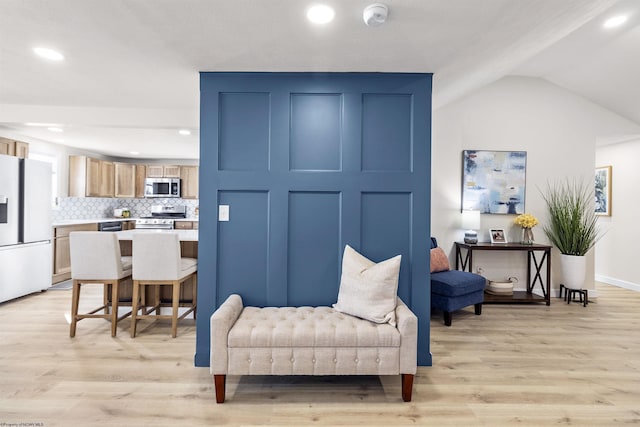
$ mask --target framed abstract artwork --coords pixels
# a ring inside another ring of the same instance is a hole
[[[607,216],[611,216],[611,210],[612,166],[604,166],[595,168],[595,211],[596,215]]]
[[[526,166],[527,153],[523,151],[503,151],[463,150],[462,201],[462,210],[476,209],[485,214],[521,214],[525,212]]]

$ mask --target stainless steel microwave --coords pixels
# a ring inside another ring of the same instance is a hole
[[[149,198],[156,197],[162,197],[166,198],[173,197],[180,197],[180,178],[145,178],[145,187],[144,196]]]

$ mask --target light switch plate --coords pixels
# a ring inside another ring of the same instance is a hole
[[[229,220],[229,205],[219,205],[219,216],[218,220],[222,222],[230,221]]]

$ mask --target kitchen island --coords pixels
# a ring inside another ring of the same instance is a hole
[[[132,229],[115,232],[120,242],[121,254],[123,256],[132,256],[132,242],[134,234],[141,233],[177,233],[181,244],[182,257],[198,258],[197,244],[198,242],[198,230],[173,230],[151,229]]]

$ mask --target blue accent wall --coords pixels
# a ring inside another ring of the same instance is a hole
[[[231,293],[240,293],[245,305],[264,306],[332,305],[337,299],[344,246],[348,244],[377,263],[401,253],[402,259],[398,293],[419,318],[418,361],[419,365],[431,365],[429,320],[430,306],[429,252],[430,244],[431,74],[348,73],[201,73],[200,208],[197,335],[195,366],[209,366],[210,316]],[[230,205],[230,221],[217,222],[218,205]]]

